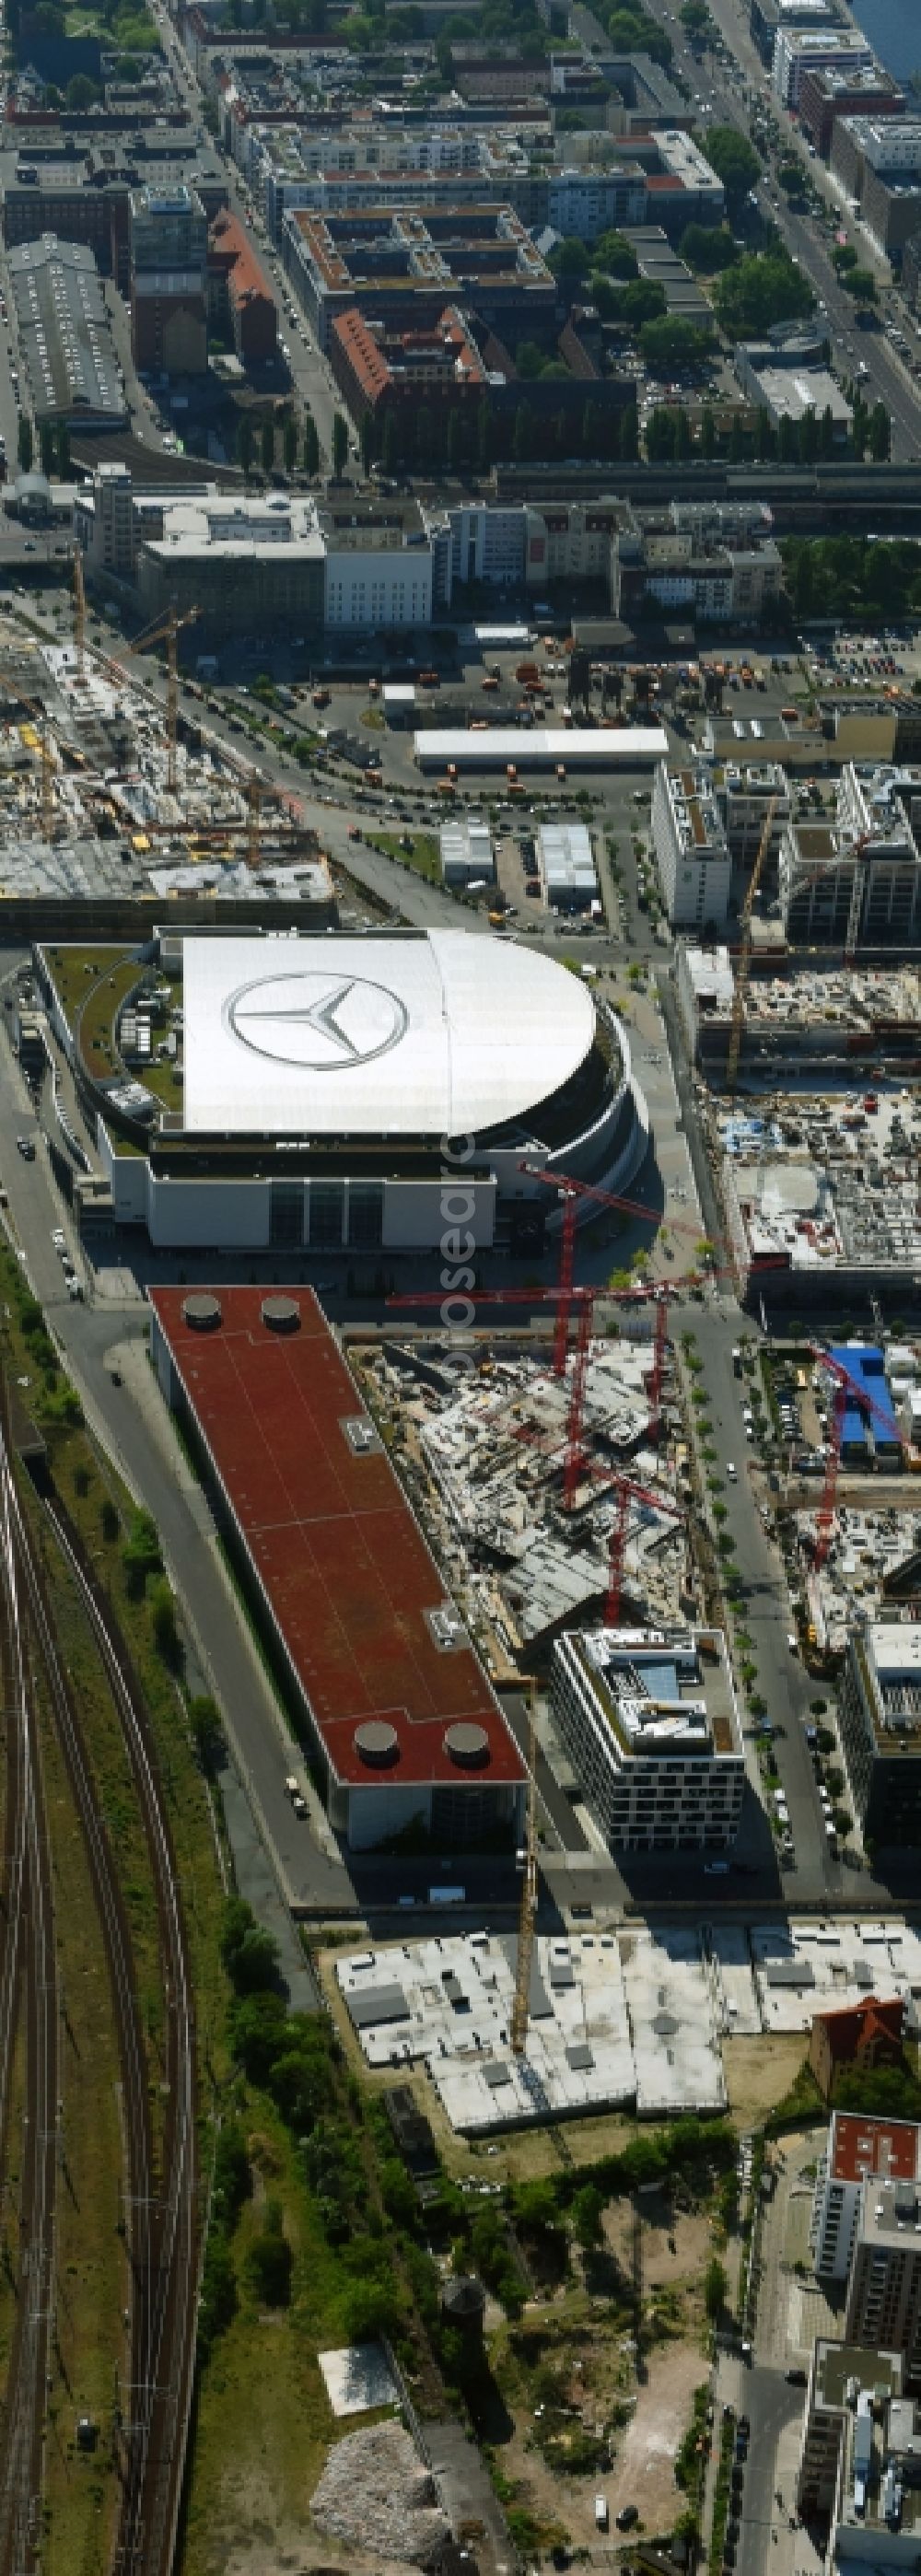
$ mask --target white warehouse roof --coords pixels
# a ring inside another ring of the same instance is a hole
[[[507,1119],[522,1118],[571,1079],[593,1045],[596,1013],[588,988],[555,962],[512,942],[494,943],[471,932],[450,930],[374,937],[188,937],[183,941],[186,1132],[205,1134],[362,1137],[475,1134]]]
[[[634,768],[649,766],[668,757],[668,737],[661,727],[532,728],[486,728],[479,730],[424,730],[414,735],[414,755],[421,767],[445,767],[452,762],[459,766],[478,768],[514,763],[521,769],[564,763],[566,767],[587,766]]]
[[[582,822],[546,823],[540,826],[538,836],[540,858],[548,890],[557,888],[566,892],[581,892],[591,897],[597,896],[598,885],[590,832]]]

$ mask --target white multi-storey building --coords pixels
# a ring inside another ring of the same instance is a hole
[[[653,840],[661,886],[669,921],[675,927],[716,933],[725,927],[730,900],[732,861],[724,825],[719,811],[710,774],[706,768],[672,771],[662,762],[655,774],[651,814]]]
[[[552,1696],[554,1720],[592,1813],[611,1848],[728,1850],[737,1835],[745,1787],[745,1767],[738,1711],[724,1637],[719,1630],[656,1631],[620,1628],[564,1633],[554,1645]]]

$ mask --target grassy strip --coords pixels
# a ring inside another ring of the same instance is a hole
[[[731,2414],[723,2420],[720,2433],[719,2452],[715,2483],[713,2512],[708,2560],[708,2576],[720,2576],[724,2540],[729,2511],[731,2472],[735,2441],[735,2418]]]
[[[52,2347],[53,2382],[49,2395],[43,2564],[49,2576],[85,2576],[85,2570],[108,2563],[119,2492],[108,2441],[118,2367],[123,2405],[129,2403],[124,2382],[125,2344],[121,2313],[129,2294],[125,2253],[118,2231],[123,2161],[118,2099],[119,2063],[106,1960],[83,1838],[50,1714],[41,1706],[41,1743],[65,2009],[61,2027],[63,2124],[56,2236],[56,2332]],[[77,2455],[74,2424],[78,2415],[91,2416],[101,2436],[94,2457]]]
[[[428,882],[441,884],[439,845],[434,836],[424,832],[407,831],[402,834],[374,831],[363,836],[367,845],[419,874]]]

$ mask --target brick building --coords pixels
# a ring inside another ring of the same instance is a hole
[[[900,2065],[903,2050],[904,2004],[902,1999],[882,2000],[872,1997],[857,2005],[816,2014],[812,2022],[807,2061],[825,2099],[830,2099],[838,2070],[854,2068],[862,2070]]]
[[[208,309],[211,319],[230,330],[236,355],[244,364],[273,359],[277,346],[277,308],[266,279],[242,226],[234,215],[223,209],[210,226],[207,254]]]
[[[486,372],[460,313],[448,305],[433,326],[400,330],[364,317],[355,307],[337,316],[332,325],[329,351],[332,370],[347,407],[355,421],[380,410],[415,411],[421,403],[446,420],[449,414],[478,400],[487,385]]]

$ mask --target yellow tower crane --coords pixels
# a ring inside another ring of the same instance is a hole
[[[751,877],[743,902],[740,920],[741,940],[736,956],[733,1001],[727,1060],[726,1088],[731,1098],[735,1091],[745,1018],[746,1003],[751,967],[753,905],[768,853],[774,820],[779,800],[775,795],[769,802]]]
[[[175,795],[177,782],[176,754],[178,721],[178,636],[183,629],[197,620],[200,613],[196,606],[181,615],[172,606],[165,616],[133,641],[129,649],[133,655],[142,652],[165,640],[167,655],[167,790]]]
[[[529,1703],[528,1770],[525,1840],[518,1931],[515,1987],[510,2026],[511,2051],[517,2056],[524,2055],[529,2021],[531,1978],[536,1921],[538,1886],[538,1860],[536,1794],[536,1736],[534,1702],[534,1686],[532,1682]]]

